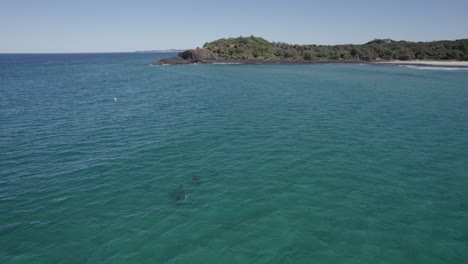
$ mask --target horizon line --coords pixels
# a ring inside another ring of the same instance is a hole
[[[92,54],[115,53],[159,53],[157,52],[163,53],[163,52],[167,53],[184,51],[199,48],[200,46],[194,47],[196,48],[182,49],[169,48],[167,49],[156,49],[125,51],[92,51],[54,52],[0,52],[0,55],[11,54],[9,55],[20,54],[27,54],[31,55],[38,54]],[[397,42],[401,41],[418,43],[421,42],[428,43],[442,41],[451,41],[468,40],[468,35],[466,38],[446,39],[430,40],[426,41],[418,40],[414,41],[410,40],[397,40],[390,38],[375,38],[366,42],[357,44],[358,43],[352,43],[330,44],[315,44],[311,43],[307,44],[302,44],[292,43],[281,41],[271,41],[261,36],[253,36],[255,35],[247,36],[241,36],[235,37],[222,37],[215,40],[204,42],[209,43],[217,40],[224,39],[239,38],[237,37],[247,38],[252,37],[262,38],[266,40],[271,43],[273,42],[280,43],[286,43],[292,45],[305,45],[328,46],[353,45],[364,45],[371,41],[378,40],[392,40]]]
[[[178,49],[174,51],[163,51],[165,50],[157,51],[112,51],[94,52],[96,51],[90,52],[10,52],[0,52],[0,55],[23,55],[21,54],[30,55],[53,54],[94,54],[113,53],[113,54],[120,53],[170,53],[175,53],[180,51],[184,51],[188,49],[186,49],[180,50]]]

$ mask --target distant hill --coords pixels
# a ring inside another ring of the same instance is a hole
[[[295,45],[279,42],[270,42],[262,38],[252,36],[250,37],[244,37],[221,39],[204,44],[203,48],[190,50],[179,53],[177,57],[161,60],[155,64],[176,64],[230,62],[234,63],[238,62],[245,63],[261,63],[330,62],[380,61],[391,60],[453,60],[468,61],[468,39],[464,39],[451,41],[446,40],[442,41],[424,42],[397,41],[389,39],[375,39],[365,44],[359,45],[348,44],[344,45]]]

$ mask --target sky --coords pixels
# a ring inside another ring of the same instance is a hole
[[[0,0],[0,53],[56,53],[79,52],[120,52],[165,49],[183,49],[201,47],[206,42],[222,38],[254,35],[262,37],[270,41],[280,41],[295,44],[361,44],[377,38],[391,38],[396,40],[425,41],[468,38],[468,0],[387,0],[383,1],[377,0],[280,0],[233,0],[229,1],[217,0],[180,0],[164,1],[135,0],[131,1],[107,0]]]

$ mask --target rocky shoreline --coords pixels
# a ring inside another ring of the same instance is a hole
[[[450,61],[350,61],[328,60],[318,61],[296,60],[266,60],[262,61],[258,60],[185,60],[178,57],[172,57],[170,58],[163,59],[153,64],[155,66],[178,65],[210,64],[237,65],[273,65],[277,64],[286,65],[315,64],[362,64],[385,65],[395,65],[416,66],[439,67],[462,68],[468,68],[468,62]]]
[[[304,60],[257,60],[249,59],[251,60],[232,59],[228,60],[215,58],[210,56],[209,52],[203,49],[199,49],[195,50],[189,50],[179,53],[176,57],[165,58],[158,61],[152,65],[176,65],[199,64],[306,64],[329,63],[371,63],[373,62],[358,60],[322,60],[318,61]]]
[[[170,57],[172,58],[163,59],[153,64],[157,66],[174,65],[179,65],[202,64],[230,64],[237,65],[241,64],[256,65],[279,64],[316,64],[335,63],[364,64],[370,64],[374,62],[362,61],[330,61],[326,60],[322,61],[293,60],[262,60],[264,61],[258,60],[193,60],[195,61],[182,60],[176,57]]]

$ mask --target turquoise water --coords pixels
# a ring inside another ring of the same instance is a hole
[[[468,70],[427,69],[390,66],[330,64],[312,65],[202,65],[149,67],[151,63],[165,54],[0,55],[0,263],[411,263],[462,263],[468,261]],[[178,193],[180,184],[185,192]]]

